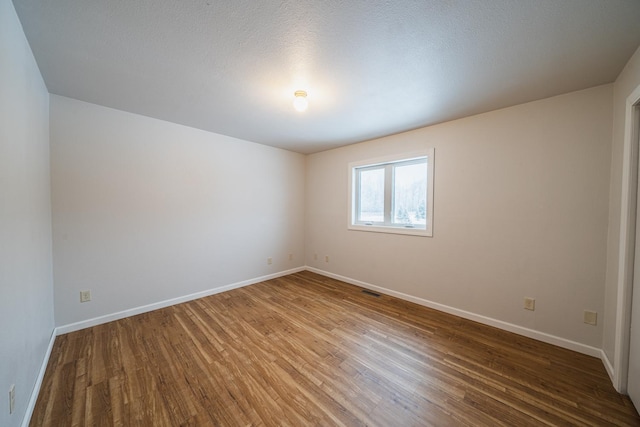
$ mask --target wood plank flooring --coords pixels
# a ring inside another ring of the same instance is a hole
[[[417,426],[640,425],[640,418],[629,399],[615,392],[600,360],[386,296],[377,297],[363,293],[360,288],[306,271],[57,337],[30,426],[307,426]]]

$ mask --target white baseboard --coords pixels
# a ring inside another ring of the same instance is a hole
[[[24,427],[28,427],[33,413],[46,370],[48,363],[57,334],[56,332],[56,328],[54,328],[51,334],[48,346],[46,351],[32,391],[30,397],[28,404],[21,426]]]
[[[605,350],[601,350],[601,352],[600,357],[609,376],[611,380],[615,387],[614,377],[615,373],[615,371],[613,365],[604,351]]]
[[[33,389],[29,401],[21,426],[28,427],[34,410],[55,340],[56,336],[94,326],[116,320],[166,307],[242,287],[280,277],[302,271],[306,270],[305,266],[296,268],[227,285],[175,298],[106,315],[66,325],[55,327],[52,332],[48,346]]]
[[[306,270],[348,283],[402,299],[408,301],[430,308],[501,329],[510,332],[581,353],[591,356],[601,358],[604,353],[601,349],[556,336],[524,327],[452,307],[417,297],[364,282],[315,268],[307,266]]]
[[[159,309],[204,297],[273,279],[305,270],[305,266],[296,268],[239,282],[195,293],[129,309],[65,325],[60,326],[56,328],[57,335],[61,335],[105,323]]]
[[[597,348],[545,333],[445,305],[375,285],[308,266],[304,266],[211,289],[187,295],[122,311],[78,322],[57,327],[53,331],[50,342],[33,390],[22,425],[24,427],[28,426],[33,412],[56,336],[158,309],[212,295],[280,277],[306,270],[328,277],[415,303],[430,308],[501,329],[544,342],[575,351],[601,359],[609,376],[613,379],[615,369],[602,349]]]

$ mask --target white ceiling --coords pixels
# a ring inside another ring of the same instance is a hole
[[[302,153],[310,153],[614,81],[640,42],[640,0],[425,0],[421,1],[325,0],[230,0],[13,0],[47,86],[52,93]],[[292,108],[293,92],[298,89],[308,90],[309,110],[300,114]]]

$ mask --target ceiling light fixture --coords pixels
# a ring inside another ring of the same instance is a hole
[[[307,96],[307,92],[303,90],[298,90],[294,92],[295,99],[294,97],[293,105],[296,110],[300,112],[304,112],[307,109],[308,105]]]

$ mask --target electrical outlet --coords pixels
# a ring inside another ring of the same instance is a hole
[[[318,259],[318,254],[316,253],[314,253],[314,260],[317,261]]]
[[[272,264],[272,259],[273,258],[269,257],[267,259],[267,264],[270,265]]]
[[[584,323],[592,325],[597,325],[597,312],[594,311],[584,310],[584,317],[583,319]]]
[[[535,299],[533,298],[526,297],[524,300],[524,308],[528,310],[535,311]]]
[[[329,263],[329,256],[327,255],[325,255],[325,262],[328,263]]]
[[[293,254],[291,253],[290,252],[288,257],[289,261],[292,261],[293,259]]]
[[[80,302],[82,303],[87,302],[91,300],[91,292],[90,290],[86,290],[84,291],[80,291]]]
[[[9,412],[11,415],[14,411],[15,409],[15,384],[10,385],[9,394]]]

